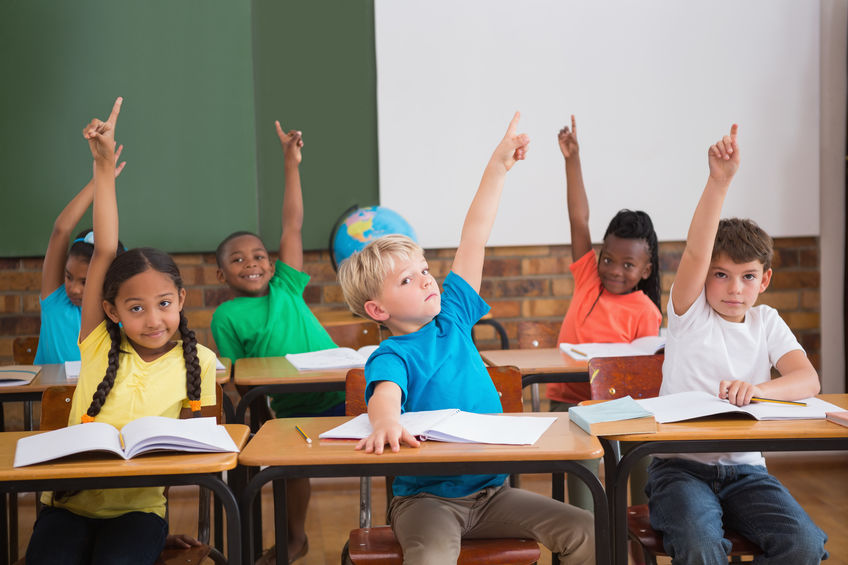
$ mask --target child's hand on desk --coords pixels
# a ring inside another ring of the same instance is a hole
[[[355,450],[363,450],[368,453],[382,454],[384,447],[387,443],[392,452],[398,452],[400,448],[400,444],[404,443],[412,447],[420,447],[420,442],[411,434],[397,421],[393,421],[383,425],[375,423],[373,432],[366,438],[359,441],[356,446]]]
[[[726,399],[733,405],[742,406],[750,404],[752,396],[764,396],[759,387],[748,382],[737,380],[722,380],[719,386],[719,390],[718,394],[719,398]]]
[[[110,115],[105,123],[98,119],[93,119],[83,130],[83,136],[88,141],[92,155],[95,160],[103,160],[112,162],[116,162],[115,142],[114,138],[116,123],[122,104],[122,97],[118,97],[114,104]]]
[[[708,155],[710,173],[710,177],[721,183],[729,183],[732,179],[738,169],[740,162],[740,154],[737,142],[737,137],[738,125],[733,123],[729,134],[724,137],[709,148]]]
[[[568,159],[572,157],[576,157],[579,151],[579,145],[577,140],[575,115],[571,115],[571,126],[570,130],[567,125],[561,129],[558,134],[558,140],[559,146],[564,158]]]
[[[528,134],[517,134],[517,127],[520,117],[520,112],[516,112],[513,117],[508,127],[506,134],[494,151],[490,161],[491,164],[499,164],[503,166],[505,171],[509,171],[517,161],[525,159],[530,140]]]
[[[202,544],[197,540],[190,536],[181,534],[177,535],[171,534],[166,537],[165,546],[167,548],[187,549],[194,546],[201,546]]]
[[[298,164],[302,161],[302,156],[301,149],[303,146],[302,132],[297,130],[292,130],[287,133],[285,133],[279,121],[275,121],[276,131],[281,143],[284,154],[284,160],[289,163]]]

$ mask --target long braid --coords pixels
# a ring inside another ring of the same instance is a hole
[[[179,330],[182,337],[184,361],[186,369],[186,385],[187,395],[191,404],[193,417],[200,417],[201,378],[201,369],[199,360],[197,354],[197,341],[194,331],[189,328],[187,318],[183,312],[180,312],[180,317]]]
[[[111,345],[108,354],[108,363],[106,372],[104,377],[98,386],[93,396],[92,401],[82,421],[93,421],[101,409],[113,387],[119,363],[119,359],[121,340],[121,333],[120,328],[117,323],[106,317],[106,328],[111,340]]]

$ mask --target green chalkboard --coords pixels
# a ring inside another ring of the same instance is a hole
[[[117,182],[122,239],[128,246],[151,245],[173,252],[211,251],[225,235],[237,229],[258,230],[273,249],[279,237],[282,190],[282,160],[272,121],[279,117],[286,126],[304,130],[306,142],[302,169],[307,213],[304,234],[306,248],[325,248],[329,230],[345,203],[377,201],[375,78],[372,2],[301,4],[293,2],[172,1],[88,0],[66,3],[49,0],[10,1],[0,4],[0,74],[3,78],[0,149],[0,172],[3,216],[0,225],[0,257],[43,255],[53,220],[65,204],[91,177],[91,157],[80,130],[93,117],[105,117],[116,95],[126,98],[115,137],[125,145],[126,169]],[[91,224],[89,215],[80,222],[80,229]]]

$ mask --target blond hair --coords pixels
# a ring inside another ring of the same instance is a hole
[[[404,235],[387,235],[374,240],[364,248],[343,261],[339,268],[338,279],[346,302],[351,311],[363,317],[369,317],[365,311],[364,303],[379,297],[386,276],[393,270],[396,258],[407,258],[424,255],[424,251],[415,241]]]

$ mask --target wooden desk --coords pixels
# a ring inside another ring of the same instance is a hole
[[[0,563],[6,564],[9,557],[8,531],[5,493],[11,493],[50,490],[72,490],[196,484],[211,489],[223,504],[226,512],[229,563],[238,565],[241,561],[241,532],[238,505],[233,493],[216,474],[236,468],[238,460],[238,453],[176,453],[143,455],[129,460],[95,454],[78,456],[41,464],[18,468],[13,467],[16,443],[19,438],[40,432],[2,432],[0,436],[0,493],[0,528],[2,543],[0,550]],[[250,433],[245,425],[225,425],[237,446],[243,447]]]
[[[658,433],[609,436],[603,438],[606,488],[610,501],[614,543],[613,554],[617,564],[626,565],[628,560],[626,512],[627,502],[627,483],[632,466],[641,458],[656,453],[680,453],[746,451],[799,451],[848,450],[848,428],[825,420],[786,420],[764,421],[730,418],[722,419],[711,418],[664,424],[658,424]],[[641,443],[626,453],[617,463],[610,445],[611,441]],[[818,397],[848,410],[848,394],[825,394]]]
[[[588,382],[587,361],[578,361],[562,352],[557,348],[539,348],[537,349],[514,349],[481,351],[481,355],[485,363],[490,366],[512,365],[518,367],[522,374],[522,388],[533,384],[532,395],[532,411],[537,412],[540,408],[540,402],[537,384],[542,383]]]
[[[243,423],[246,409],[255,400],[271,393],[310,392],[323,392],[344,390],[346,376],[348,369],[340,369],[300,372],[284,357],[265,357],[261,358],[243,358],[236,361],[234,369],[234,381],[237,386],[251,387],[242,397],[236,409],[234,421]],[[252,420],[251,429],[256,432],[259,426]]]
[[[354,450],[355,440],[318,440],[319,434],[349,419],[345,417],[276,419],[266,422],[239,456],[239,465],[251,467],[268,466],[252,478],[242,492],[240,501],[245,539],[250,539],[252,527],[251,509],[255,497],[265,483],[273,480],[275,508],[275,531],[278,556],[286,556],[285,479],[295,477],[316,477],[451,474],[522,473],[554,473],[554,495],[559,501],[564,499],[562,472],[577,474],[588,486],[594,496],[597,563],[610,563],[608,510],[604,505],[606,497],[598,479],[575,460],[598,458],[602,452],[598,439],[583,432],[562,414],[534,446],[519,446],[424,442],[419,449],[402,447],[399,453],[385,452],[380,456]],[[308,445],[295,429],[298,424],[314,441]],[[252,546],[245,544],[245,563],[253,563]],[[526,417],[551,415],[526,413]],[[351,507],[351,515],[356,516],[356,509]]]

